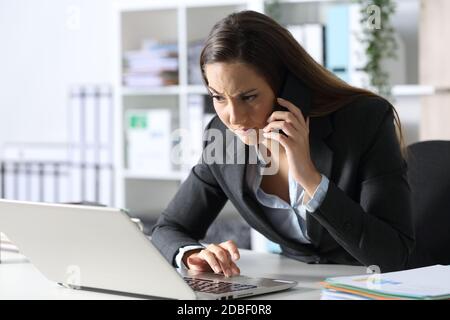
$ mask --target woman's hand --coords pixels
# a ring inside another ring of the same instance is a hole
[[[239,251],[236,245],[231,239],[227,241],[219,244],[211,244],[202,250],[194,250],[186,252],[183,257],[184,264],[190,269],[196,271],[222,273],[227,277],[240,274],[240,270],[235,263],[240,257]]]
[[[321,181],[321,175],[314,166],[310,156],[309,133],[309,118],[305,121],[302,113],[299,108],[290,102],[281,98],[276,99],[280,105],[288,109],[288,111],[274,111],[266,122],[270,123],[263,129],[265,138],[272,139],[280,143],[285,149],[290,171],[295,180],[303,187],[311,198]],[[270,132],[274,130],[282,130],[287,136],[277,132]]]

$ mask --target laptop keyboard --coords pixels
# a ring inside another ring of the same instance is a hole
[[[232,292],[249,289],[255,288],[258,286],[253,285],[234,283],[212,280],[192,278],[188,277],[184,277],[184,279],[189,286],[195,291],[207,293],[220,294],[230,292]]]

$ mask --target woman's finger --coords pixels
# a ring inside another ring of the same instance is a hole
[[[222,272],[222,268],[220,264],[213,253],[210,251],[206,249],[203,249],[198,255],[206,261],[207,261],[210,266],[215,273],[219,273]]]
[[[197,255],[199,254],[194,254],[187,258],[187,267],[192,270],[197,271],[211,271],[212,269],[208,263],[207,261],[206,261],[202,258]]]
[[[230,266],[231,270],[234,275],[238,275],[240,274],[240,270],[237,266],[234,261],[236,261],[240,258],[240,254],[237,246],[234,241],[230,240],[227,241],[220,244],[218,245],[226,250],[227,250],[231,257],[232,261],[230,261]]]
[[[277,100],[280,105],[287,108],[287,109],[295,115],[301,124],[305,126],[305,119],[301,111],[298,106],[295,105],[291,102],[282,98],[278,98]]]
[[[281,144],[286,150],[289,150],[290,148],[290,142],[288,137],[282,134],[275,132],[265,132],[263,135],[265,138],[274,140]]]
[[[229,252],[231,256],[234,261],[238,260],[240,258],[240,254],[238,248],[236,244],[233,240],[229,240],[220,244],[219,245],[219,246],[225,249]]]
[[[232,263],[232,267],[233,275],[238,275],[240,274],[240,270],[238,266],[234,263]]]
[[[262,130],[265,132],[269,132],[279,129],[277,130],[282,130],[285,134],[291,137],[295,137],[298,133],[299,131],[295,129],[295,128],[291,123],[284,121],[273,121]]]
[[[288,111],[276,111],[271,114],[271,116],[266,120],[269,124],[275,121],[285,121],[292,124],[293,125],[295,129],[300,130],[304,127],[293,113]]]
[[[216,259],[219,263],[226,277],[227,276],[232,276],[233,272],[231,264],[232,262],[230,253],[226,250],[218,245],[212,244],[207,247],[207,250],[212,252],[215,256]]]

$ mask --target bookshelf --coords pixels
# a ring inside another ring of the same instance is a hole
[[[220,19],[233,12],[247,9],[264,12],[266,2],[262,0],[163,0],[132,0],[115,2],[113,21],[116,35],[113,40],[116,49],[112,57],[115,73],[115,105],[117,109],[115,122],[116,132],[115,160],[117,169],[116,182],[116,206],[127,208],[138,216],[158,216],[175,194],[179,186],[188,175],[190,166],[177,167],[168,172],[148,172],[130,169],[127,163],[127,148],[125,116],[128,110],[160,108],[169,109],[173,117],[173,128],[188,128],[188,118],[189,98],[194,95],[203,95],[207,93],[202,84],[197,81],[192,81],[192,68],[189,63],[189,49],[191,44],[205,39],[213,25]],[[132,88],[122,85],[123,69],[123,57],[125,52],[139,49],[144,39],[155,38],[162,42],[176,43],[178,52],[178,84],[160,87]],[[328,6],[336,4],[351,4],[352,0],[281,0],[280,5],[280,22],[284,24],[325,23],[325,12]],[[414,96],[423,94],[428,89],[404,84],[393,91],[400,96]],[[229,202],[224,209],[225,214],[236,214],[235,210]],[[416,78],[406,83],[417,83]]]
[[[172,128],[188,128],[187,117],[189,99],[191,95],[204,95],[208,93],[201,82],[191,82],[188,55],[189,43],[197,41],[203,41],[216,21],[233,12],[248,9],[261,11],[263,1],[235,1],[167,1],[140,1],[116,2],[114,10],[114,23],[117,36],[114,40],[116,49],[113,60],[115,68],[115,99],[117,111],[117,117],[115,123],[117,129],[115,155],[117,171],[116,179],[117,193],[116,206],[128,208],[136,216],[157,217],[175,194],[179,186],[188,175],[190,167],[186,165],[176,166],[169,171],[159,172],[148,172],[129,168],[127,158],[126,115],[129,110],[160,108],[168,109],[173,117]],[[178,84],[156,87],[128,87],[121,82],[124,70],[124,54],[129,51],[138,50],[143,40],[153,38],[163,43],[175,43],[178,51]],[[224,210],[228,214],[234,214],[236,210],[228,203]]]

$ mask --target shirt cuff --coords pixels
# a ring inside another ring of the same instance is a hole
[[[192,250],[199,249],[203,249],[204,247],[200,245],[187,245],[189,246],[181,247],[178,252],[178,253],[175,258],[175,262],[177,267],[182,269],[186,270],[188,269],[182,260],[183,257],[185,252]]]
[[[322,178],[320,183],[314,192],[313,196],[312,197],[306,204],[304,203],[303,202],[305,191],[302,192],[302,196],[301,207],[305,207],[302,209],[306,209],[309,212],[313,212],[317,210],[319,208],[323,201],[326,195],[328,189],[329,181],[329,180],[325,175],[321,174]]]

